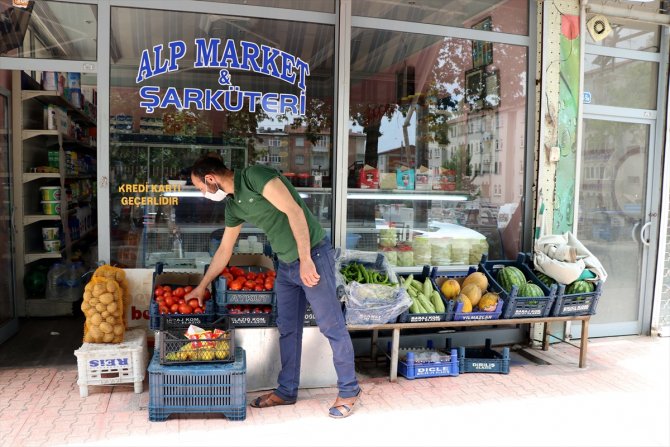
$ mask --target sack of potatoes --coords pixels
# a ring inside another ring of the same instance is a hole
[[[106,276],[94,275],[85,287],[81,308],[86,318],[84,326],[84,343],[119,343],[123,342],[125,331],[125,321],[124,314],[125,304],[124,295],[128,292],[126,283],[126,291],[118,281],[109,277],[112,271],[108,268],[103,271]],[[124,275],[119,277],[125,283],[125,272],[118,268]],[[113,278],[117,278],[115,271]]]

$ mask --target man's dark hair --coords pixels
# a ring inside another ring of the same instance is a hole
[[[202,156],[195,161],[191,169],[191,175],[203,180],[206,175],[212,174],[221,175],[227,171],[227,168],[218,154],[209,154]]]

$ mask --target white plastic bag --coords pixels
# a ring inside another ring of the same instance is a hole
[[[406,290],[402,287],[373,284],[361,284],[354,281],[348,285],[345,301],[346,315],[346,323],[351,325],[382,324],[394,322],[398,316],[409,308],[412,302]]]

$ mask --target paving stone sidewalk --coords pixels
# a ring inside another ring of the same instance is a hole
[[[302,390],[297,405],[260,409],[248,408],[246,420],[237,422],[215,415],[173,415],[165,422],[148,422],[148,384],[146,379],[143,394],[134,394],[132,385],[90,388],[89,397],[79,398],[76,367],[14,368],[5,364],[0,369],[0,446],[28,446],[239,446],[421,446],[425,445],[484,446],[670,446],[670,339],[651,337],[615,337],[590,340],[588,355],[588,368],[577,368],[578,350],[566,344],[553,345],[548,352],[536,352],[550,364],[521,363],[512,366],[509,374],[463,374],[457,377],[406,380],[390,383],[386,377],[365,375],[361,381],[364,392],[360,406],[352,417],[342,420],[326,417],[337,391],[333,388]],[[248,393],[248,401],[262,393]]]

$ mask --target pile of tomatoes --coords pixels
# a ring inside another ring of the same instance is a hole
[[[237,291],[255,291],[260,292],[273,290],[276,275],[275,271],[269,270],[266,272],[257,273],[253,272],[248,272],[239,267],[231,266],[233,267],[225,267],[219,276],[226,279],[228,290]]]
[[[193,290],[194,286],[174,286],[165,285],[156,287],[154,293],[154,297],[159,307],[159,314],[203,314],[206,310],[200,306],[197,299],[193,298],[187,301],[183,297]],[[211,297],[210,291],[206,290],[204,298],[205,304]]]

